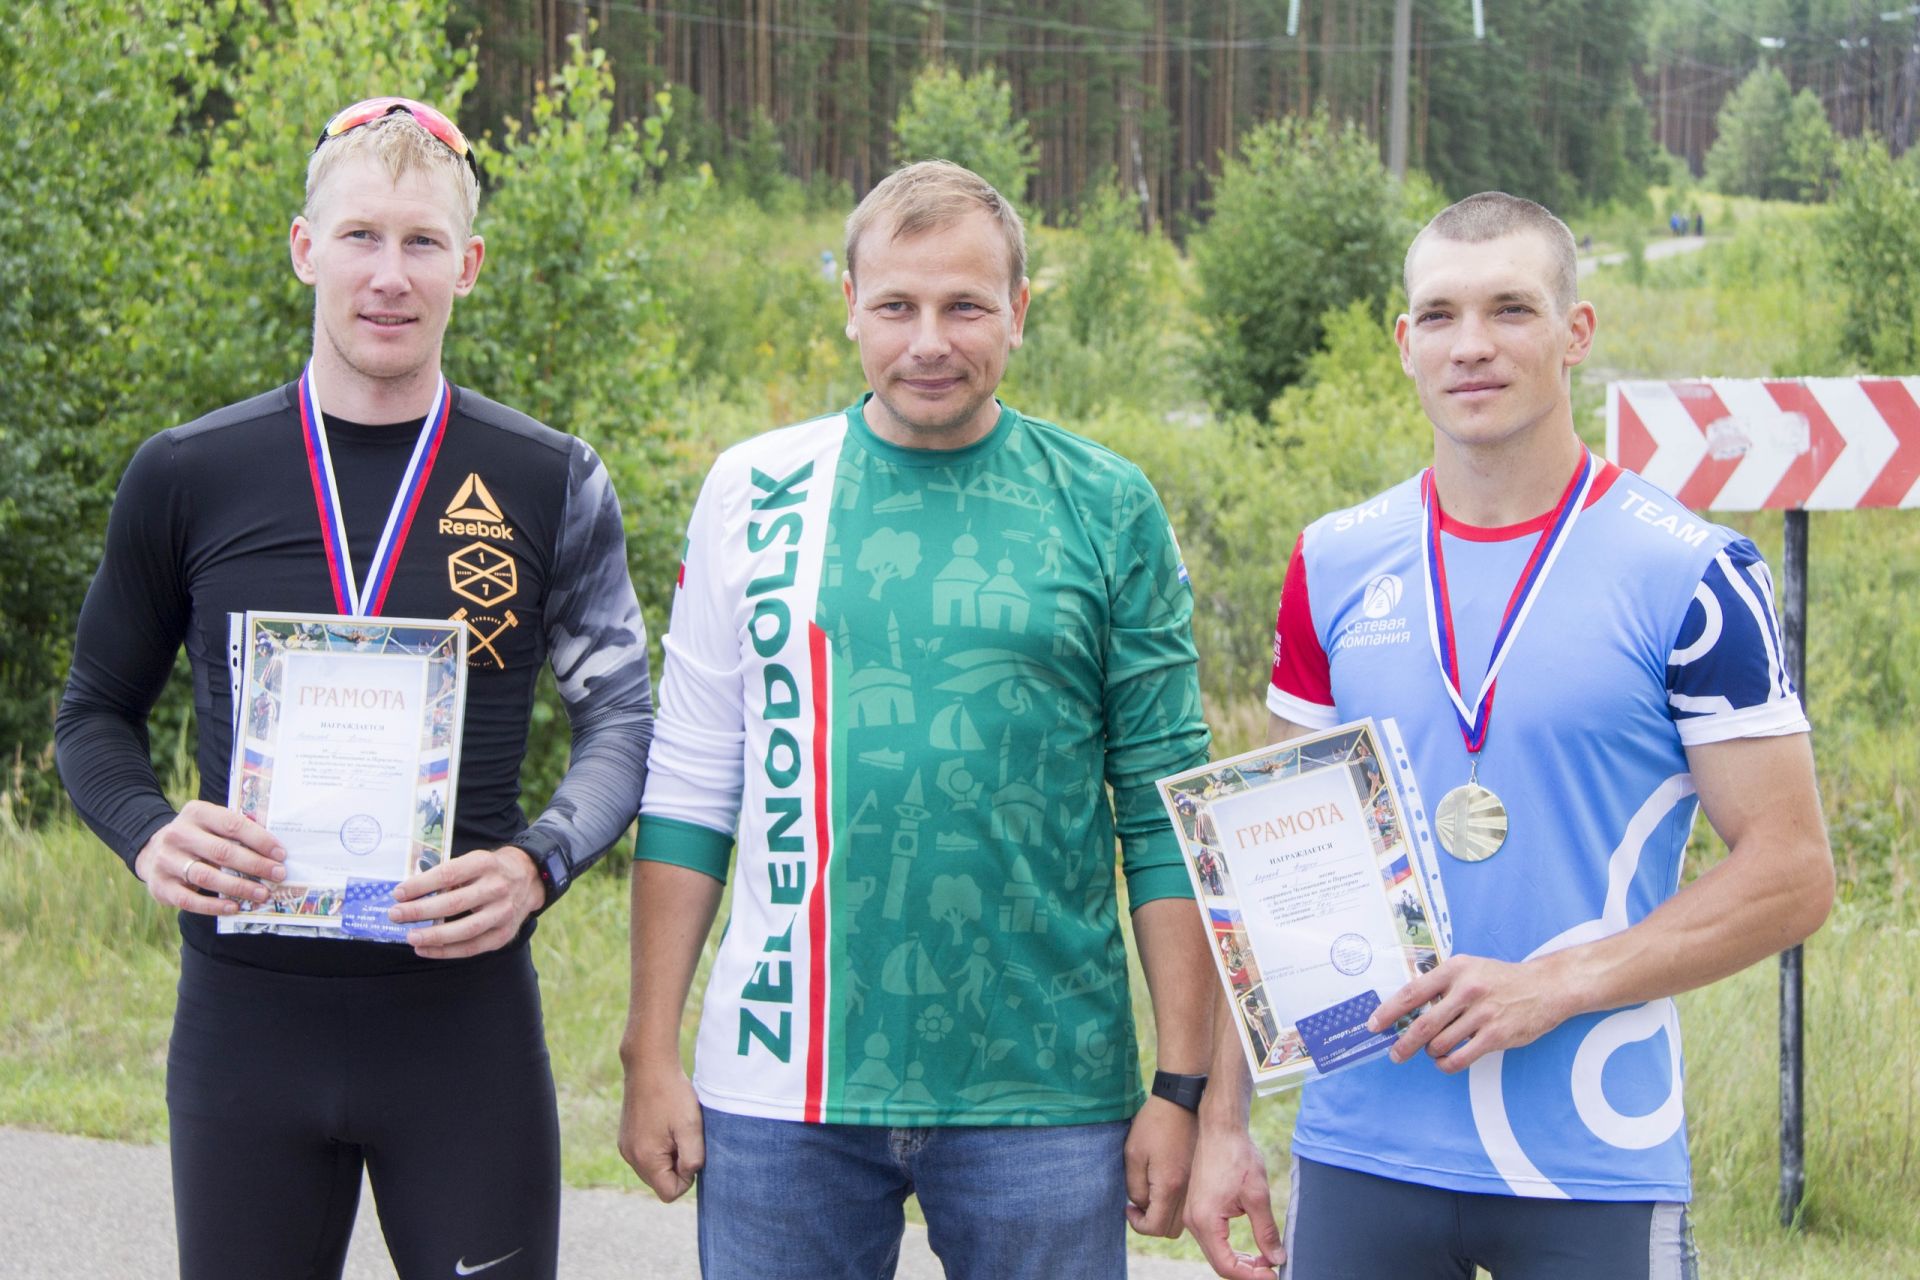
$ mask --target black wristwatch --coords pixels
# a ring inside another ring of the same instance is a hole
[[[1196,1112],[1209,1077],[1204,1074],[1182,1074],[1156,1070],[1150,1090],[1153,1096],[1161,1098],[1190,1111]]]
[[[535,827],[521,833],[512,843],[527,853],[538,873],[545,889],[545,903],[542,910],[553,905],[569,886],[571,879],[571,864],[557,839]]]

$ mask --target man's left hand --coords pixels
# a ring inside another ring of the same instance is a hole
[[[1515,963],[1458,954],[1412,981],[1373,1012],[1368,1028],[1379,1033],[1424,1004],[1428,1006],[1388,1051],[1395,1062],[1405,1062],[1423,1047],[1444,1073],[1459,1073],[1487,1053],[1527,1045],[1557,1027],[1568,1015],[1566,978],[1546,959]]]
[[[1197,1130],[1196,1115],[1160,1097],[1149,1097],[1133,1120],[1125,1146],[1126,1182],[1129,1202],[1126,1213],[1133,1230],[1143,1235],[1177,1238],[1183,1229],[1182,1215]]]
[[[436,959],[462,958],[498,949],[517,936],[526,918],[545,903],[545,889],[529,855],[515,845],[492,850],[473,850],[402,882],[393,890],[397,905],[389,913],[396,924],[438,919],[442,923],[411,931],[408,940],[419,956]]]

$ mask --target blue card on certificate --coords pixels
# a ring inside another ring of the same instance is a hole
[[[392,893],[398,881],[358,879],[350,878],[347,883],[341,926],[342,932],[351,937],[378,941],[405,942],[411,929],[421,927],[419,923],[403,925],[389,919],[388,912],[396,904]]]
[[[1296,1026],[1303,1044],[1317,1069],[1324,1074],[1352,1061],[1384,1049],[1397,1037],[1393,1030],[1374,1034],[1366,1028],[1366,1021],[1381,1002],[1376,991],[1370,990],[1300,1019]]]

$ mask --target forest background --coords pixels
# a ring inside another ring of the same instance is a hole
[[[1034,228],[1035,305],[1003,394],[1012,403],[1108,442],[1143,465],[1174,517],[1196,589],[1203,683],[1221,755],[1256,742],[1274,602],[1294,533],[1314,515],[1361,499],[1421,466],[1430,436],[1386,337],[1406,238],[1445,199],[1496,186],[1544,200],[1566,215],[1601,268],[1584,282],[1603,319],[1593,359],[1575,381],[1578,423],[1597,445],[1608,378],[1920,372],[1920,5],[1888,10],[1844,0],[1486,0],[1486,38],[1474,37],[1468,0],[1413,4],[1408,176],[1384,170],[1394,0],[1302,1],[1296,37],[1280,0],[1070,0],[1041,4],[796,0],[366,0],[26,0],[0,31],[0,539],[9,575],[0,615],[0,956],[14,976],[0,1026],[0,1122],[153,1140],[165,1135],[159,1080],[171,1003],[172,926],[64,808],[48,750],[53,710],[119,471],[144,436],[293,377],[307,348],[312,304],[283,257],[307,153],[327,111],[373,92],[410,92],[448,108],[481,143],[489,263],[449,334],[448,375],[595,443],[620,485],[636,587],[657,636],[693,491],[717,450],[751,433],[849,403],[862,386],[826,255],[853,200],[896,161],[941,153],[974,165],[1019,199]],[[1920,1235],[1908,1194],[1920,1160],[1920,901],[1913,892],[1920,632],[1906,603],[1920,583],[1920,523],[1908,512],[1867,512],[1814,518],[1807,687],[1843,902],[1809,952],[1811,1193],[1796,1233],[1774,1225],[1771,967],[1685,1000],[1701,1233],[1722,1275],[1842,1276],[1920,1272]],[[610,1145],[619,1084],[612,1050],[624,1001],[624,858],[617,852],[538,934],[574,1181],[634,1186]],[[153,713],[155,761],[176,795],[191,794],[191,687],[179,677]],[[543,690],[525,783],[535,805],[565,764],[564,716]],[[1703,218],[1704,248],[1654,262],[1674,213]],[[1727,517],[1778,557],[1778,515]],[[1283,1103],[1261,1112],[1278,1170],[1291,1116]],[[1720,851],[1703,824],[1689,873]]]

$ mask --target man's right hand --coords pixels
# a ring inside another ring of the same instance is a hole
[[[705,1165],[703,1121],[697,1097],[684,1071],[676,1060],[670,1066],[649,1068],[629,1064],[626,1071],[619,1148],[624,1159],[662,1202],[675,1201],[693,1185],[695,1176]]]
[[[173,820],[154,834],[136,856],[133,870],[156,902],[196,914],[225,915],[237,911],[237,900],[266,901],[269,889],[248,876],[275,882],[285,880],[287,851],[264,827],[230,808],[197,800],[189,802]]]
[[[1274,1280],[1286,1257],[1281,1234],[1274,1218],[1264,1158],[1244,1126],[1215,1127],[1203,1123],[1195,1150],[1185,1207],[1186,1224],[1217,1275],[1228,1280]],[[1233,1219],[1245,1215],[1249,1220],[1258,1253],[1250,1255],[1235,1251],[1229,1238]]]

